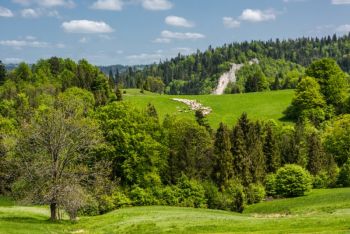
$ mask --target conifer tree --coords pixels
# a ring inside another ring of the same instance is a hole
[[[205,127],[210,134],[212,133],[212,130],[202,110],[196,110],[195,112],[195,116],[197,123],[201,126]]]
[[[228,182],[233,176],[233,157],[231,151],[231,147],[230,136],[229,131],[226,125],[221,123],[216,133],[214,145],[215,165],[213,171],[213,178],[218,186],[223,186],[228,183]]]
[[[316,175],[323,169],[325,161],[326,161],[325,154],[322,144],[317,134],[318,133],[313,132],[308,138],[308,161],[307,168],[312,175]]]
[[[115,92],[117,99],[117,101],[122,101],[123,100],[122,93],[118,86],[116,86]]]
[[[248,185],[251,181],[251,175],[249,170],[249,166],[250,162],[248,160],[244,134],[240,124],[237,124],[234,129],[233,132],[231,139],[232,146],[231,150],[234,160],[233,166],[234,170],[234,173],[236,177],[241,180],[243,185]]]
[[[148,103],[146,111],[148,116],[152,117],[158,120],[158,114],[156,109],[154,105],[150,103]]]
[[[276,137],[273,132],[271,126],[267,126],[264,147],[264,152],[266,159],[266,172],[269,173],[275,173],[278,168],[279,168],[280,164],[280,157],[276,140]]]

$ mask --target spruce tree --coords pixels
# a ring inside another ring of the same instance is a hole
[[[266,172],[269,173],[275,173],[276,171],[280,166],[280,156],[276,139],[276,137],[273,132],[271,126],[267,126],[265,139],[264,146],[264,152],[266,160]]]
[[[148,103],[146,111],[148,116],[152,117],[158,120],[158,114],[156,109],[154,105],[150,103]]]
[[[317,175],[323,168],[326,160],[326,156],[321,142],[317,134],[318,133],[313,132],[308,138],[308,161],[307,168],[312,175]]]
[[[237,124],[234,129],[231,138],[232,147],[231,150],[233,157],[233,162],[234,173],[237,178],[241,180],[242,184],[246,186],[247,185],[252,182],[251,181],[251,177],[248,158],[245,142],[245,138],[244,133],[241,127],[241,125]]]
[[[196,110],[195,112],[195,116],[197,123],[201,126],[205,127],[210,134],[212,133],[212,130],[202,110]]]
[[[231,147],[230,136],[229,131],[226,125],[221,123],[216,133],[214,145],[215,165],[213,171],[213,178],[219,187],[221,187],[228,183],[228,182],[233,176],[233,157],[231,151]]]
[[[118,86],[116,86],[115,92],[117,99],[117,101],[122,101],[123,100],[122,93]]]

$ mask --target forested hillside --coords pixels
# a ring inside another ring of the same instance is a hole
[[[39,205],[49,205],[52,221],[61,218],[60,210],[65,210],[73,221],[79,215],[98,215],[124,206],[163,205],[220,209],[242,212],[247,205],[257,203],[266,197],[292,197],[304,195],[312,188],[345,187],[350,185],[349,137],[350,133],[350,102],[348,88],[349,76],[331,59],[316,60],[305,69],[305,75],[295,80],[296,90],[290,107],[286,106],[286,117],[295,122],[295,126],[278,124],[273,120],[251,119],[243,112],[232,127],[221,123],[218,128],[210,126],[201,109],[192,114],[196,118],[186,118],[168,114],[161,122],[156,108],[151,103],[144,109],[139,109],[124,101],[121,90],[96,67],[83,60],[76,63],[72,60],[53,57],[46,60],[41,60],[29,67],[25,62],[9,73],[0,62],[0,194],[10,196],[19,201]],[[284,66],[278,66],[286,72],[291,72]]]
[[[326,57],[334,58],[341,68],[346,72],[350,72],[350,35],[346,35],[339,37],[334,35],[321,38],[304,38],[283,40],[257,41],[227,44],[221,47],[214,48],[210,47],[203,52],[199,51],[191,55],[185,56],[179,54],[177,57],[164,61],[160,63],[146,66],[143,70],[129,69],[123,73],[113,71],[111,76],[115,77],[115,82],[126,88],[144,88],[148,90],[154,90],[171,94],[209,94],[216,86],[220,75],[224,72],[229,70],[232,63],[244,64],[252,59],[257,58],[261,61],[260,65],[254,65],[253,68],[247,68],[243,71],[252,70],[246,74],[242,71],[238,80],[240,84],[236,87],[232,87],[226,92],[251,92],[255,91],[291,88],[295,88],[297,81],[303,74],[303,67],[310,65],[313,60]],[[153,86],[159,87],[159,83],[163,83],[160,88],[153,88]]]

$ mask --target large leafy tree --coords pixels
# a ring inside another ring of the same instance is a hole
[[[347,83],[346,82],[346,75],[341,69],[334,59],[326,58],[315,61],[306,69],[306,75],[311,76],[309,77],[314,77],[320,86],[320,92],[323,94],[328,105],[333,105],[339,111],[343,104],[346,94]]]
[[[306,118],[312,121],[313,123],[318,124],[326,119],[326,115],[325,110],[326,106],[326,102],[323,95],[321,93],[320,86],[314,78],[308,77],[304,77],[300,82],[297,87],[296,91],[291,104],[287,109],[285,113],[288,118],[298,120],[296,119],[301,119]]]
[[[84,160],[91,151],[101,140],[97,123],[91,119],[80,117],[74,114],[65,112],[63,108],[41,108],[37,113],[30,125],[25,125],[22,130],[17,146],[17,163],[22,170],[21,176],[15,185],[15,188],[20,190],[20,194],[31,201],[42,204],[50,204],[51,220],[57,220],[58,216],[57,209],[69,200],[67,192],[78,193],[80,189],[80,185],[87,170],[84,164]],[[82,199],[78,195],[77,199]]]

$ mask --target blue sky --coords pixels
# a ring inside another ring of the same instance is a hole
[[[198,49],[205,50],[209,45],[216,46],[237,41],[295,38],[303,36],[322,36],[336,33],[340,35],[350,32],[350,0],[82,0],[0,0],[0,59],[6,63],[17,63],[21,61],[32,63],[41,58],[47,58],[52,56],[69,57],[77,60],[84,58],[97,65],[124,64],[145,64],[160,61],[174,56],[178,53],[187,54],[194,52]]]

